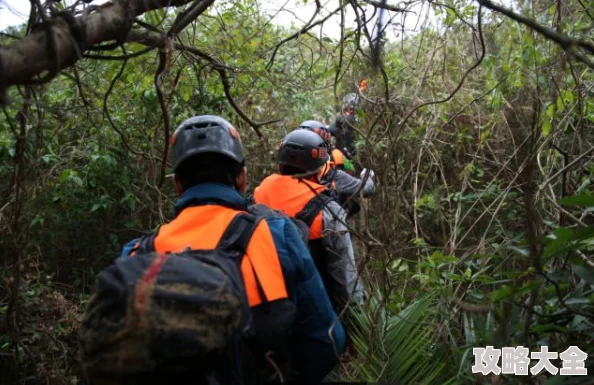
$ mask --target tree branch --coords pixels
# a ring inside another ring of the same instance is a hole
[[[467,21],[461,16],[456,8],[448,5],[446,4],[440,3],[433,0],[429,0],[429,3],[434,5],[437,6],[446,8],[452,11],[456,16],[460,20],[474,31],[475,30],[474,26]]]
[[[365,3],[372,5],[378,8],[384,9],[389,11],[398,12],[406,12],[410,13],[413,12],[404,8],[400,8],[396,6],[386,4],[371,0],[366,0]]]
[[[160,188],[165,180],[169,144],[170,130],[170,120],[161,85],[164,77],[168,71],[168,62],[170,61],[173,49],[172,43],[171,39],[163,35],[162,42],[159,54],[159,64],[154,77],[154,82],[162,114],[164,133],[164,143],[163,156],[161,164],[161,175],[158,184]]]
[[[218,73],[221,80],[226,98],[237,113],[243,119],[251,126],[260,138],[264,136],[260,129],[260,127],[282,121],[282,119],[273,119],[262,122],[256,122],[251,119],[247,115],[239,106],[236,102],[231,93],[231,86],[227,71],[233,70],[217,59],[211,56],[207,53],[195,47],[187,46],[180,42],[173,43],[173,47],[178,50],[188,52],[208,62],[212,67]],[[140,33],[136,31],[132,31],[128,34],[127,41],[140,43],[144,45],[153,46],[158,45],[161,39],[159,34],[147,32]]]
[[[170,30],[167,35],[170,37],[172,37],[178,34],[188,25],[192,22],[210,6],[215,0],[195,0],[194,4],[189,8],[183,12],[179,14]]]
[[[49,19],[49,28],[37,28],[25,37],[6,48],[0,48],[0,103],[6,100],[3,96],[7,88],[13,85],[37,83],[36,77],[47,71],[54,75],[46,77],[42,81],[48,81],[65,68],[72,66],[81,56],[79,42],[85,47],[90,47],[96,44],[107,41],[124,41],[136,17],[149,11],[170,6],[180,6],[188,3],[192,0],[114,0],[96,7],[93,11],[74,18],[71,14],[69,23],[63,15]],[[48,49],[51,45],[52,34],[55,38],[55,48],[52,52]],[[75,37],[74,30],[81,30],[81,35]],[[213,0],[203,0],[203,2],[210,4]]]
[[[478,28],[479,40],[481,44],[481,55],[477,61],[465,72],[457,86],[446,98],[439,100],[432,101],[423,103],[418,105],[411,110],[405,117],[400,124],[402,127],[412,115],[415,112],[421,108],[429,105],[445,103],[454,97],[456,93],[460,90],[465,81],[466,77],[475,69],[481,64],[485,56],[486,51],[483,34],[482,33],[482,22],[481,9],[479,6],[478,17]],[[476,0],[481,1],[483,0]]]
[[[579,162],[584,158],[593,153],[594,153],[594,147],[593,147],[583,153],[571,162],[565,166],[560,170],[550,177],[540,186],[539,191],[544,189],[549,183],[561,175],[569,169]]]
[[[343,8],[341,6],[327,15],[327,16],[321,19],[314,23],[310,23],[313,21],[313,16],[308,24],[299,31],[288,37],[282,40],[282,41],[275,45],[274,50],[270,59],[267,65],[266,64],[266,69],[269,70],[273,63],[278,50],[281,46],[289,41],[293,40],[317,26],[322,24]],[[314,14],[314,18],[319,10],[319,8]]]
[[[136,155],[144,155],[144,154],[131,148],[124,134],[116,125],[113,121],[110,114],[107,102],[116,82],[124,72],[128,60],[129,59],[125,58],[120,69],[111,82],[107,92],[105,93],[103,103],[103,111],[113,129],[117,132],[121,139],[123,143],[128,150]],[[122,44],[123,57],[127,57],[126,53],[125,48]]]
[[[90,54],[85,54],[84,57],[86,58],[100,60],[128,60],[128,59],[137,57],[145,54],[146,53],[151,51],[157,47],[154,46],[149,46],[145,48],[136,52],[130,53],[125,55],[113,56],[100,55]]]
[[[581,48],[594,55],[594,44],[586,41],[575,39],[566,35],[561,34],[554,30],[539,24],[534,20],[518,14],[509,9],[496,4],[488,0],[477,0],[478,3],[492,10],[500,13],[534,30],[548,39],[553,41],[569,54],[581,62],[594,69],[594,62],[579,52],[576,48]]]

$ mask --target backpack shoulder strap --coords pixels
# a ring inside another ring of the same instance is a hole
[[[240,213],[233,218],[233,219],[227,227],[220,240],[217,246],[217,249],[234,252],[232,251],[240,252],[242,257],[246,253],[250,240],[258,225],[262,217],[259,217],[244,213]]]
[[[302,221],[306,223],[308,227],[311,227],[315,218],[318,214],[333,198],[325,190],[323,193],[317,194],[296,214],[295,218]]]
[[[325,185],[328,186],[329,186],[334,179],[335,179],[337,171],[335,167],[332,167],[324,176],[322,179]]]
[[[217,246],[217,249],[225,251],[237,257],[239,264],[247,252],[248,246],[253,235],[260,222],[265,217],[252,215],[245,213],[240,213],[234,217],[223,234]],[[251,266],[256,281],[257,289],[263,304],[269,303],[263,288],[263,287],[252,264]]]

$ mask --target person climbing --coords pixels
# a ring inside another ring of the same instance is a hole
[[[215,384],[257,384],[295,381],[301,383],[319,383],[337,365],[345,347],[345,331],[333,307],[311,255],[293,222],[287,216],[272,214],[263,216],[251,214],[246,207],[242,194],[246,188],[247,172],[240,136],[232,124],[218,116],[204,115],[190,118],[181,123],[171,138],[175,189],[178,195],[174,219],[147,235],[128,242],[116,262],[99,275],[97,289],[91,300],[80,329],[81,354],[84,370],[92,384],[147,383],[186,383],[189,377],[196,383]]]
[[[356,154],[356,150],[353,142],[354,140],[354,127],[358,124],[359,120],[356,114],[356,109],[359,104],[359,98],[357,94],[352,93],[347,95],[343,99],[341,112],[338,113],[334,122],[329,127],[329,131],[335,138],[336,143],[335,147],[344,155],[349,159],[353,159]]]
[[[313,257],[336,312],[341,315],[347,306],[361,304],[363,300],[363,291],[356,267],[350,234],[346,226],[346,211],[338,204],[329,188],[321,183],[321,176],[329,160],[328,149],[325,141],[318,135],[308,129],[295,129],[282,140],[278,153],[279,172],[266,177],[254,191],[254,201],[276,210],[281,210],[289,216],[304,221],[309,228],[309,245]]]
[[[361,179],[355,177],[344,171],[344,157],[341,151],[333,147],[330,153],[330,159],[322,172],[322,180],[323,184],[335,190],[337,194],[338,202],[343,206],[350,199],[351,199],[362,190],[363,197],[368,197],[375,194],[375,186],[374,179],[375,173],[371,170],[366,169],[362,170],[360,175]],[[319,135],[324,141],[328,148],[332,148],[331,143],[331,134],[323,123],[315,120],[308,120],[300,123],[299,128],[312,131]]]

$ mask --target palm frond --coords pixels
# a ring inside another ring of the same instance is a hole
[[[384,306],[381,300],[382,296],[378,292],[365,311],[353,312],[353,322],[351,335],[356,353],[355,366],[361,380],[373,382],[384,381],[397,381],[404,384],[442,385],[456,383],[457,365],[451,361],[452,355],[448,355],[441,344],[435,342],[436,332],[434,304],[435,296],[430,294],[421,296],[397,314],[393,313]]]

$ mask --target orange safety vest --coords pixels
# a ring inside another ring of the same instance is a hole
[[[336,149],[333,149],[331,153],[333,161],[335,165],[344,165],[344,155],[340,150],[335,148]]]
[[[154,240],[155,251],[159,253],[174,252],[180,252],[188,247],[192,249],[214,249],[232,220],[240,211],[217,205],[188,206],[171,222],[160,227],[159,231]],[[241,270],[249,304],[252,308],[262,303],[257,284],[259,282],[267,300],[271,301],[288,298],[285,282],[279,259],[271,232],[266,221],[262,220],[253,234],[241,264]]]
[[[327,187],[304,179],[298,179],[287,175],[273,174],[263,180],[261,184],[254,190],[254,199],[256,203],[263,204],[273,209],[283,211],[289,216],[293,218],[307,205],[312,198],[328,189]],[[322,238],[323,224],[323,215],[321,210],[314,219],[310,227],[309,239],[312,240]]]

